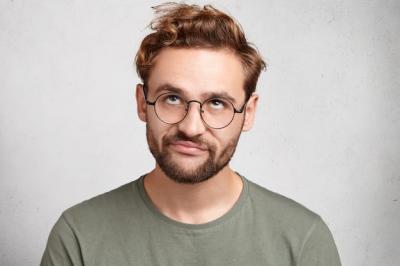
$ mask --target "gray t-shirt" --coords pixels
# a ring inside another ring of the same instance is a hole
[[[179,266],[198,265],[233,266],[237,265],[304,266],[341,266],[339,255],[332,234],[320,216],[294,201],[260,186],[241,176],[244,186],[239,198],[233,207],[220,218],[204,224],[188,224],[176,221],[162,214],[151,201],[143,186],[143,176],[120,187],[78,204],[64,211],[52,229],[40,265],[141,265],[168,265]]]

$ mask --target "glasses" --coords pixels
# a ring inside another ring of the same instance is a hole
[[[227,127],[233,120],[236,113],[242,113],[247,102],[248,97],[242,107],[238,111],[230,101],[224,98],[209,98],[202,102],[195,100],[186,101],[178,94],[174,92],[167,92],[160,95],[152,102],[147,99],[146,86],[143,85],[144,96],[147,104],[154,106],[155,112],[158,118],[163,122],[169,124],[177,124],[184,120],[188,112],[190,103],[194,102],[200,104],[200,115],[203,122],[209,127],[215,129],[221,129]]]

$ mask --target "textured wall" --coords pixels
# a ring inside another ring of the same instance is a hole
[[[261,99],[254,130],[243,135],[232,166],[246,177],[268,188],[298,201],[321,215],[332,230],[344,265],[361,266],[398,265],[400,250],[398,243],[400,236],[400,80],[400,1],[264,1],[212,1],[216,6],[234,15],[241,23],[251,41],[257,45],[269,64],[269,70],[262,74],[258,89]],[[37,265],[43,252],[49,231],[64,209],[83,200],[121,185],[150,170],[154,164],[146,145],[144,125],[137,120],[134,98],[134,87],[138,80],[134,72],[132,61],[140,41],[147,33],[145,26],[153,16],[149,6],[160,2],[148,1],[58,1],[0,0],[0,11],[0,265]]]

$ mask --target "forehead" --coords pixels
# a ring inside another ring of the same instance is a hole
[[[187,96],[196,98],[209,93],[218,93],[227,94],[235,98],[239,102],[243,100],[245,96],[244,85],[245,76],[242,64],[238,56],[229,50],[223,49],[216,50],[212,49],[194,48],[164,48],[156,57],[148,81],[149,93],[153,94],[156,89],[169,85],[181,89]]]

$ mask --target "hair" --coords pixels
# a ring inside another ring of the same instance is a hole
[[[137,72],[145,85],[147,83],[155,58],[163,48],[169,47],[180,48],[197,48],[220,49],[227,49],[233,51],[241,60],[245,74],[244,88],[247,98],[256,90],[257,81],[261,71],[266,69],[266,64],[254,46],[246,40],[245,35],[239,23],[230,16],[209,5],[202,6],[168,2],[151,8],[155,10],[155,17],[151,22],[149,26],[153,32],[149,34],[144,38],[136,55],[135,60]]]

